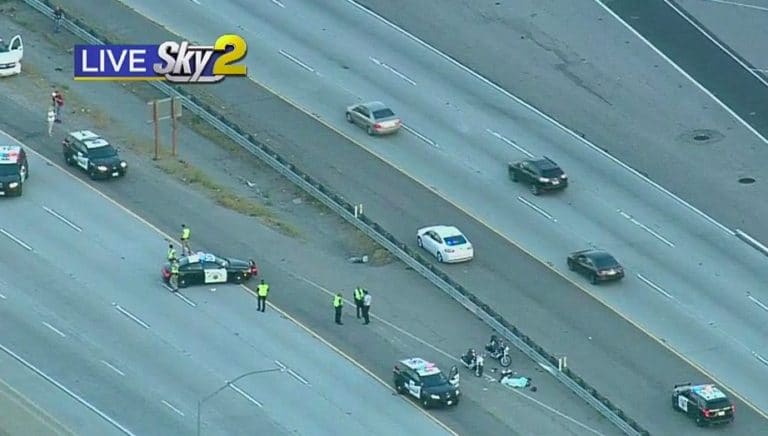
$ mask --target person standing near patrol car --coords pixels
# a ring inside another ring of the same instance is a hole
[[[171,243],[169,246],[167,253],[167,259],[170,263],[171,262],[175,261],[177,258],[177,253],[175,249],[173,244]]]
[[[258,302],[257,311],[265,312],[266,302],[269,291],[269,285],[262,279],[257,287],[257,296]]]
[[[343,305],[343,298],[340,292],[333,297],[333,304],[335,315],[335,323],[339,325],[343,325],[343,322],[341,321]]]
[[[354,301],[356,308],[356,318],[360,320],[363,309],[363,304],[364,294],[365,290],[360,286],[359,286],[354,289]]]
[[[173,293],[174,292],[178,292],[179,262],[174,258],[170,264],[170,275],[169,282]]]
[[[191,249],[189,245],[189,241],[191,236],[191,229],[184,224],[182,224],[181,242],[182,246],[182,253],[185,255],[191,255]]]

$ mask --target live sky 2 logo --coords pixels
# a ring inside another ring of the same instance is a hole
[[[148,45],[76,45],[74,51],[74,80],[133,81],[165,80],[176,83],[220,83],[226,76],[247,76],[247,66],[241,63],[247,55],[247,43],[241,36],[233,34],[225,34],[216,39],[212,46],[194,45],[187,41],[167,41],[160,44]]]

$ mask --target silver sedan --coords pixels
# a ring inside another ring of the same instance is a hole
[[[346,118],[348,122],[356,124],[365,129],[369,135],[383,135],[397,132],[401,126],[401,120],[396,116],[392,110],[380,102],[376,101],[349,106],[346,110]]]

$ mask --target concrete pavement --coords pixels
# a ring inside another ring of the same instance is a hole
[[[330,8],[301,3],[284,10],[269,4],[246,8],[237,4],[217,3],[214,9],[202,5],[179,15],[181,5],[166,1],[161,8],[138,0],[127,3],[194,40],[208,40],[243,22],[246,29],[259,29],[258,36],[245,29],[251,52],[271,68],[251,67],[253,76],[352,137],[377,155],[437,192],[510,240],[520,244],[544,262],[555,265],[566,275],[563,259],[567,252],[590,245],[607,248],[623,260],[633,276],[622,285],[623,292],[583,289],[681,353],[764,410],[768,410],[768,397],[750,381],[763,374],[764,315],[746,293],[761,301],[768,299],[761,286],[768,278],[761,268],[765,258],[727,232],[560,130],[524,107],[508,102],[508,98],[362,12],[345,4]],[[565,195],[533,200],[512,190],[504,174],[504,161],[529,154],[553,156],[571,174],[573,185]],[[418,134],[372,140],[340,119],[340,111],[352,98],[362,99],[385,98]],[[284,60],[286,52],[310,67],[311,71]],[[413,224],[414,228],[443,218],[435,216]],[[721,289],[731,287],[727,301],[722,300]],[[220,17],[205,27],[212,13]],[[500,257],[502,252],[490,251],[492,257]],[[364,34],[376,43],[367,44]],[[375,204],[368,211],[380,212]],[[481,260],[478,271],[488,264]],[[226,20],[238,16],[238,23]],[[710,332],[704,341],[702,331]]]
[[[271,299],[360,361],[376,375],[388,381],[394,361],[402,356],[417,355],[435,359],[446,368],[455,362],[455,357],[469,346],[478,347],[486,341],[489,333],[484,325],[470,316],[412,272],[404,271],[398,263],[371,269],[347,264],[348,253],[339,248],[349,238],[337,219],[311,206],[293,202],[290,191],[287,198],[279,196],[287,189],[282,184],[268,190],[274,175],[254,173],[254,162],[239,154],[235,160],[230,152],[215,147],[182,127],[181,134],[185,159],[204,168],[217,179],[226,183],[246,197],[254,194],[239,179],[245,177],[269,192],[278,209],[302,221],[303,239],[295,241],[267,230],[255,220],[218,208],[194,190],[171,183],[142,155],[132,155],[130,149],[138,141],[149,141],[146,132],[136,133],[135,125],[143,125],[144,101],[126,98],[126,91],[115,85],[70,84],[70,98],[89,102],[86,112],[80,112],[80,106],[73,103],[66,126],[87,126],[87,113],[97,114],[100,120],[106,111],[116,118],[108,122],[108,137],[125,148],[131,167],[130,177],[117,183],[98,183],[98,187],[146,216],[161,227],[176,233],[180,216],[191,224],[199,243],[220,252],[253,253],[273,287]],[[465,397],[460,408],[434,411],[436,415],[463,435],[478,430],[488,434],[531,434],[535,432],[577,434],[612,434],[616,431],[592,410],[519,355],[515,355],[515,369],[534,378],[539,391],[524,396],[502,389],[499,385],[465,376],[462,387]],[[341,331],[330,322],[329,292],[338,288],[351,289],[360,279],[375,292],[374,315],[380,314],[388,323],[375,319],[371,334],[349,322]],[[53,159],[60,159],[59,139],[49,140],[38,133],[35,109],[41,102],[34,97],[34,87],[27,84],[3,101],[4,107],[16,114],[7,127],[26,139],[40,145],[39,149]],[[229,310],[231,305],[241,304],[217,290],[214,297],[201,299],[188,294],[198,307],[210,315],[242,336],[244,331],[237,319],[252,313]],[[41,51],[30,55],[29,68],[44,73],[49,81],[69,80],[69,72],[52,72],[50,66],[63,64],[68,55],[52,53],[44,41],[31,36]],[[247,341],[260,347],[260,339],[256,332]],[[154,195],[146,195],[150,185]],[[232,318],[219,316],[224,311]],[[307,358],[303,353],[296,360]]]

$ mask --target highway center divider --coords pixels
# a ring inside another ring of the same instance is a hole
[[[423,256],[398,240],[372,219],[356,210],[354,206],[326,186],[322,185],[227,118],[186,90],[156,81],[150,81],[149,84],[170,97],[179,97],[184,107],[254,155],[371,238],[482,320],[530,358],[547,370],[550,374],[584,400],[628,435],[639,436],[650,436],[649,432],[565,365],[561,370],[559,359],[549,353],[470,291],[452,279]],[[89,44],[108,44],[127,43],[124,41],[111,41],[101,36],[99,32],[76,18],[64,18],[62,26]],[[52,20],[54,6],[50,0],[21,0]]]

